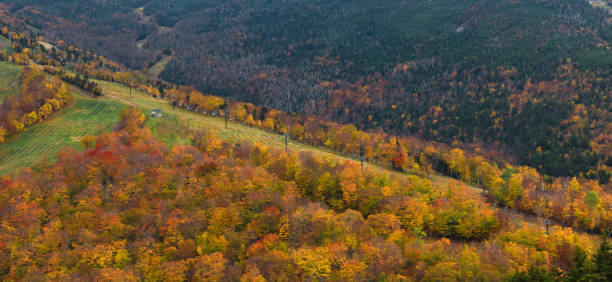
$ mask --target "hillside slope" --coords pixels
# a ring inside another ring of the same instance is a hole
[[[520,161],[552,176],[571,175],[609,180],[611,164],[610,133],[612,91],[609,71],[612,65],[610,17],[605,10],[591,7],[587,1],[554,0],[486,1],[319,1],[285,1],[205,0],[156,1],[128,0],[117,6],[106,1],[28,1],[7,1],[6,9],[40,29],[50,38],[64,40],[83,48],[90,49],[135,68],[151,67],[154,73],[161,71],[160,77],[173,82],[197,86],[201,91],[264,105],[289,112],[296,111],[345,123],[355,123],[359,128],[381,129],[402,135],[416,134],[431,140],[482,144],[489,148],[511,153]],[[163,64],[170,53],[173,59]]]
[[[116,121],[120,111],[128,106],[135,106],[147,114],[152,109],[163,109],[163,118],[147,118],[144,124],[161,143],[169,147],[182,144],[190,144],[194,133],[203,130],[211,130],[226,142],[256,142],[277,149],[285,149],[284,137],[232,121],[228,121],[228,129],[225,129],[225,121],[220,117],[204,115],[179,108],[173,110],[167,101],[154,98],[136,89],[130,91],[127,86],[111,82],[95,80],[105,93],[104,97],[93,98],[75,87],[70,88],[72,100],[66,108],[55,114],[48,120],[29,128],[24,132],[7,140],[5,144],[0,144],[0,175],[15,173],[22,169],[39,165],[41,161],[51,164],[57,160],[57,153],[68,147],[78,150],[83,148],[80,141],[86,136],[109,132]],[[307,145],[290,139],[287,144],[289,151],[298,152],[308,151],[320,156],[358,163],[358,160],[324,148]],[[7,74],[14,73],[15,80],[21,67],[6,63],[0,63],[0,72]],[[396,175],[402,175],[401,173],[366,162],[365,166],[376,171]],[[439,175],[432,175],[430,180],[444,188],[451,178]],[[480,198],[480,189],[467,185],[474,196]],[[5,83],[13,83],[7,78]]]
[[[10,64],[7,62],[0,62],[0,104],[2,103],[5,97],[18,93],[19,83],[18,79],[20,71],[20,67]]]
[[[226,131],[224,119],[217,117],[213,117],[184,110],[179,108],[175,110],[164,100],[153,98],[135,89],[131,93],[127,86],[105,81],[96,81],[104,91],[106,97],[92,98],[73,87],[71,93],[73,100],[69,105],[47,121],[29,128],[24,132],[10,139],[4,144],[0,145],[0,174],[13,173],[21,169],[35,165],[43,157],[47,157],[49,162],[55,162],[57,152],[69,146],[79,150],[81,138],[88,135],[96,135],[110,130],[112,125],[116,123],[119,112],[127,106],[134,106],[146,112],[155,109],[163,109],[163,118],[148,118],[145,124],[152,132],[155,137],[168,146],[190,143],[190,138],[195,132],[203,129],[212,130],[225,140],[233,142],[250,141],[277,148],[284,148],[284,139],[278,135],[230,121]],[[289,150],[300,151],[307,150],[323,156],[333,156],[345,160],[349,159],[319,148],[306,145],[293,141],[289,141],[288,146]],[[0,63],[0,71],[7,74],[11,73],[14,68],[16,81],[20,67],[6,63]],[[6,84],[14,82],[7,79]]]
[[[537,265],[539,274],[553,278],[558,271],[571,278],[608,276],[609,246],[592,236],[575,232],[570,228],[552,227],[545,232],[541,226],[510,221],[505,212],[471,196],[462,184],[435,185],[420,177],[399,177],[360,168],[357,164],[304,152],[287,153],[256,143],[225,143],[209,131],[196,134],[191,145],[168,148],[155,139],[142,123],[146,118],[138,109],[132,108],[122,111],[112,133],[100,135],[87,144],[84,152],[62,151],[56,164],[0,179],[0,216],[3,220],[0,235],[0,280],[15,280],[218,281],[398,280],[447,281],[504,280],[516,275],[530,275],[527,266]],[[586,270],[568,263],[569,257],[578,257],[592,268]]]

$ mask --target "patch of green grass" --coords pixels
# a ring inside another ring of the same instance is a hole
[[[4,98],[8,96],[17,94],[19,91],[18,79],[22,68],[16,65],[10,64],[7,62],[0,62],[0,105],[4,100]]]
[[[159,76],[164,69],[168,62],[170,61],[171,57],[169,56],[165,56],[157,62],[148,70],[148,74],[155,77]]]
[[[12,137],[4,144],[0,146],[0,174],[14,173],[23,168],[34,166],[44,158],[53,163],[57,158],[57,153],[68,146],[78,150],[82,149],[80,143],[82,137],[88,135],[96,135],[110,130],[117,121],[119,112],[126,106],[111,99],[96,99],[83,96],[72,92],[74,99],[73,104],[53,115],[50,119],[32,126],[18,135]]]
[[[248,141],[257,142],[270,147],[285,149],[284,137],[279,135],[231,121],[228,124],[228,129],[225,129],[225,122],[223,118],[218,116],[211,116],[188,111],[178,108],[173,110],[170,104],[166,100],[154,98],[138,90],[132,90],[132,94],[129,94],[129,87],[120,84],[104,81],[95,81],[103,90],[107,98],[114,99],[128,105],[137,106],[148,115],[151,109],[161,109],[163,112],[163,118],[149,118],[146,124],[152,131],[156,137],[161,135],[160,141],[170,140],[170,143],[182,144],[188,143],[191,138],[193,133],[204,129],[214,131],[221,139],[231,142],[243,142]],[[307,150],[323,156],[331,156],[346,160],[357,161],[350,158],[324,148],[311,146],[291,140],[290,139],[288,147],[290,151],[298,151]],[[172,126],[169,128],[164,128],[167,126]]]
[[[199,113],[191,112],[178,108],[173,110],[171,106],[166,100],[154,98],[138,90],[132,90],[132,94],[129,94],[129,88],[120,84],[103,81],[96,81],[108,98],[115,99],[129,105],[137,106],[145,112],[145,114],[149,114],[151,109],[162,109],[163,113],[162,121],[156,121],[153,123],[160,123],[165,119],[170,119],[169,123],[173,126],[171,129],[175,135],[188,134],[182,138],[190,139],[189,134],[199,130],[206,129],[216,132],[218,136],[227,141],[237,142],[248,141],[258,142],[271,147],[284,147],[284,140],[282,136],[278,135],[230,121],[226,131],[225,124],[224,118],[205,115]],[[291,142],[290,148],[295,149],[313,149],[315,148],[299,143]],[[160,135],[167,129],[159,129]]]
[[[156,118],[148,117],[144,125],[151,130],[151,133],[155,136],[157,140],[161,142],[170,148],[171,147],[177,145],[186,145],[191,144],[190,131],[180,125],[178,120],[175,115],[169,115],[167,114],[160,118]]]
[[[127,105],[136,106],[146,114],[157,104],[145,103],[146,99],[138,99],[142,104],[134,104],[112,97],[91,98],[75,92],[71,92],[74,101],[60,112],[55,114],[49,119],[33,126],[18,135],[10,137],[5,144],[0,145],[0,175],[14,173],[21,169],[34,166],[44,159],[49,163],[57,161],[57,153],[66,147],[70,147],[76,150],[82,150],[80,143],[82,137],[88,135],[98,135],[105,132],[109,132],[118,120],[119,114]],[[147,118],[145,125],[159,141],[170,147],[181,144],[190,144],[191,131],[181,125],[177,115],[166,112],[162,118]],[[129,89],[125,95],[129,96]]]

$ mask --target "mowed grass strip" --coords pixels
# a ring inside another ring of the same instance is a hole
[[[219,116],[211,116],[193,112],[187,111],[178,107],[173,110],[171,105],[166,100],[154,98],[146,94],[139,90],[133,89],[131,95],[128,87],[120,84],[104,81],[96,81],[107,97],[113,98],[126,104],[136,106],[142,109],[148,115],[151,109],[162,109],[163,113],[162,119],[171,119],[176,120],[177,125],[175,134],[180,134],[178,126],[193,132],[204,129],[211,130],[217,133],[217,135],[227,141],[234,142],[242,142],[247,140],[261,143],[268,146],[275,147],[284,147],[284,138],[278,135],[231,121],[228,124],[228,130],[225,129],[225,122],[223,118]],[[289,148],[296,150],[308,149],[317,152],[322,152],[318,148],[309,146],[291,141]]]
[[[80,143],[82,137],[88,135],[96,135],[111,130],[112,126],[117,122],[119,114],[125,105],[110,99],[96,99],[83,96],[73,92],[74,101],[60,112],[53,115],[50,119],[34,125],[18,135],[12,137],[4,144],[0,146],[0,175],[17,172],[21,169],[34,166],[45,158],[51,163],[57,161],[57,153],[68,146],[78,150],[82,149]]]
[[[164,57],[154,64],[154,65],[149,68],[148,73],[150,75],[154,77],[158,77],[163,71],[165,68],[167,64],[172,58],[171,56],[164,56]]]
[[[2,104],[6,96],[8,96],[17,94],[19,91],[18,78],[19,78],[22,67],[5,62],[0,62],[0,104]]]

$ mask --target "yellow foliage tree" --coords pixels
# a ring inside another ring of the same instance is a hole
[[[251,126],[254,126],[255,125],[255,121],[252,115],[253,114],[249,114],[246,119],[245,122],[247,124]]]
[[[0,126],[0,144],[4,143],[5,142],[5,138],[7,134],[7,130],[4,127]]]
[[[331,262],[330,257],[328,253],[325,249],[321,248],[314,249],[308,248],[300,248],[302,249],[295,250],[292,254],[292,260],[301,271],[306,275],[305,280],[309,280],[316,279],[323,276],[327,277],[331,272]]]
[[[49,103],[45,103],[44,105],[39,108],[38,115],[39,116],[41,120],[46,120],[53,111],[53,109],[52,107]]]

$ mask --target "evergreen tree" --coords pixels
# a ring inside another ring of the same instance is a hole
[[[597,276],[595,273],[595,265],[589,257],[587,253],[578,246],[575,250],[573,261],[573,266],[571,270],[568,274],[567,280],[572,282],[577,281],[598,281]]]
[[[552,282],[556,281],[555,275],[552,273],[542,268],[531,267],[528,271],[524,272],[518,272],[512,276],[509,280],[509,282]]]
[[[594,256],[594,261],[596,269],[595,274],[596,278],[600,281],[612,281],[612,247],[608,241],[604,240],[600,245],[597,252]]]

